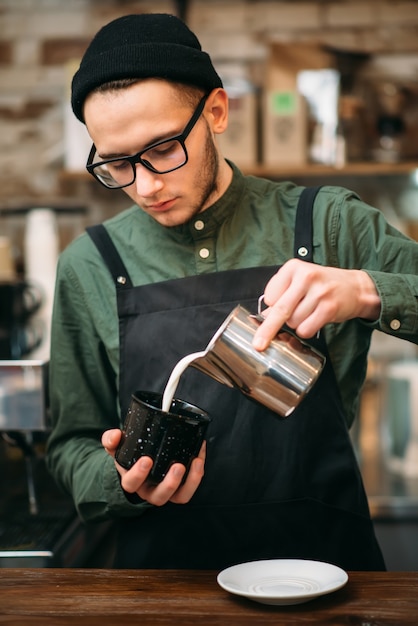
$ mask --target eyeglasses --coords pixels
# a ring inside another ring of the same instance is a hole
[[[185,142],[203,111],[208,95],[204,95],[200,101],[193,114],[182,133],[170,138],[154,143],[143,150],[132,156],[117,157],[102,161],[96,160],[98,155],[95,145],[93,143],[86,165],[87,170],[104,186],[111,189],[119,189],[132,185],[136,178],[136,164],[140,163],[150,171],[159,174],[165,174],[180,168],[188,162],[188,155]]]

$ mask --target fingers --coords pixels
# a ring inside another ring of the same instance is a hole
[[[166,475],[162,482],[156,485],[145,481],[137,490],[138,495],[144,500],[155,506],[161,506],[167,503],[171,499],[173,495],[179,488],[183,479],[186,469],[182,464],[177,463],[172,465]]]
[[[186,470],[185,466],[179,463],[173,464],[162,482],[156,485],[147,481],[153,462],[151,458],[147,457],[142,457],[135,463],[131,469],[125,470],[116,463],[117,468],[121,476],[121,484],[123,489],[129,493],[136,493],[145,501],[156,506],[161,506],[169,501],[180,504],[188,502],[194,494],[200,483],[204,474],[204,464],[206,452],[206,444],[204,442],[197,458],[193,459],[189,472],[184,484],[182,483]]]
[[[264,313],[266,319],[257,330],[253,342],[253,347],[260,351],[266,349],[271,341],[284,324],[292,324],[292,318],[295,314],[297,308],[303,300],[306,293],[305,282],[302,275],[298,280],[295,274],[300,271],[298,266],[291,260],[280,269],[272,278],[266,286],[264,296],[265,303],[271,306]],[[296,261],[297,264],[304,262]]]
[[[257,350],[264,350],[277,333],[285,324],[294,329],[299,336],[305,338],[311,337],[327,323],[348,319],[356,315],[356,303],[359,295],[353,286],[350,271],[321,266],[296,259],[292,259],[285,263],[266,285],[264,296],[264,301],[270,307],[267,311],[266,319],[260,326],[255,336],[253,344]]]
[[[147,479],[153,464],[153,460],[149,457],[145,456],[139,459],[128,471],[122,467],[115,461],[116,468],[121,476],[121,485],[124,490],[129,493],[139,493],[139,490]]]
[[[379,318],[381,306],[380,296],[373,281],[366,272],[317,265],[296,259],[286,262],[265,286],[264,301],[269,307],[265,312],[266,319],[257,330],[253,342],[254,348],[260,351],[265,350],[285,323],[303,338],[313,337],[326,323],[337,323],[358,317],[374,320]]]
[[[173,495],[170,501],[179,504],[183,504],[189,501],[197,489],[204,475],[204,467],[206,452],[206,442],[204,442],[197,458],[193,459],[186,481]]]

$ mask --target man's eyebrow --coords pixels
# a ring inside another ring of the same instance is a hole
[[[125,153],[97,153],[97,156],[101,158],[99,159],[105,160],[115,158],[123,158],[121,157],[132,156]]]

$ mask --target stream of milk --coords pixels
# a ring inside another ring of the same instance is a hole
[[[162,411],[169,412],[173,398],[181,376],[186,369],[193,361],[206,356],[206,351],[202,351],[200,352],[192,353],[182,358],[176,365],[172,371],[165,388],[163,395],[162,406]]]

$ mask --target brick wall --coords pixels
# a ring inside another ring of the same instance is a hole
[[[75,176],[62,176],[66,160],[65,119],[68,109],[69,64],[80,57],[92,35],[106,22],[120,15],[132,12],[176,12],[180,3],[164,0],[0,0],[0,211],[17,207],[47,205],[60,206],[87,205],[95,218],[108,210],[110,196]],[[412,85],[418,83],[418,1],[374,0],[261,1],[253,0],[192,0],[188,3],[187,20],[217,64],[234,61],[243,65],[253,81],[262,85],[264,63],[271,42],[318,42],[346,50],[373,53],[373,62],[369,64],[371,74],[403,75],[405,81]],[[124,195],[112,195],[110,212],[125,204]]]

